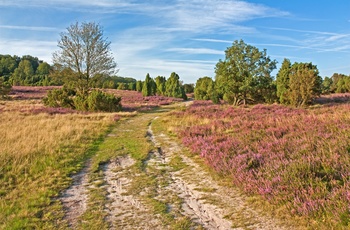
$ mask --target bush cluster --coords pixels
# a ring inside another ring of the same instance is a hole
[[[12,87],[8,82],[4,81],[4,79],[0,77],[0,97],[6,97],[10,92]]]
[[[100,90],[93,90],[85,92],[78,92],[77,90],[66,87],[61,88],[63,89],[56,89],[49,91],[47,96],[44,100],[44,105],[52,107],[59,107],[70,108],[82,111],[88,111],[95,112],[99,111],[112,112],[116,112],[121,110],[121,97],[116,97],[112,94],[106,93]]]

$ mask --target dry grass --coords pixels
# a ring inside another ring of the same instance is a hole
[[[39,101],[21,100],[23,101],[6,101],[0,103],[0,207],[0,228],[49,228],[54,226],[52,220],[63,214],[58,203],[52,202],[52,198],[58,195],[61,190],[68,185],[70,180],[68,176],[81,168],[83,161],[89,156],[89,149],[93,142],[103,135],[114,122],[116,114],[110,113],[79,114],[77,113],[55,114],[41,113],[37,114],[32,112],[34,108],[42,106]]]

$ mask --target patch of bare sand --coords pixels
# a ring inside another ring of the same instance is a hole
[[[63,220],[67,221],[69,227],[73,228],[77,225],[77,221],[80,216],[85,212],[87,208],[88,196],[88,186],[90,185],[88,181],[88,173],[90,166],[90,161],[88,161],[82,170],[78,173],[72,176],[72,185],[63,192],[59,198],[62,203],[65,213]]]

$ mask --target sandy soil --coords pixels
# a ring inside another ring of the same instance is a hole
[[[289,229],[281,222],[251,207],[242,193],[236,189],[219,184],[210,174],[201,168],[202,166],[190,157],[183,154],[183,147],[171,139],[164,133],[154,133],[152,129],[152,122],[158,118],[151,114],[145,114],[134,118],[133,122],[138,119],[148,119],[151,123],[145,132],[148,139],[152,142],[154,149],[150,152],[146,170],[160,170],[165,173],[156,173],[156,180],[163,181],[163,185],[157,188],[155,199],[166,203],[170,213],[175,213],[175,218],[188,218],[193,224],[190,229]],[[130,155],[116,157],[103,167],[103,174],[108,203],[105,208],[107,215],[106,221],[110,223],[111,229],[171,229],[170,225],[165,227],[160,217],[153,213],[142,194],[132,194],[128,189],[136,176],[130,170],[135,163]],[[64,192],[61,198],[66,214],[65,218],[73,229],[77,219],[86,209],[88,197],[87,189],[89,185],[87,180],[89,163],[81,172],[74,176],[72,186]],[[180,157],[185,166],[180,170],[174,170],[170,163],[174,157]],[[119,128],[120,132],[131,132],[125,126],[125,130]],[[176,204],[174,200],[181,201]]]

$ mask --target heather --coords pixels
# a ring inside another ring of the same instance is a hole
[[[184,143],[192,152],[200,155],[210,167],[222,175],[230,177],[234,185],[239,187],[249,194],[259,195],[274,205],[285,208],[292,214],[323,221],[330,226],[348,226],[350,217],[349,207],[350,203],[350,157],[349,159],[350,145],[348,141],[350,136],[350,118],[349,113],[350,105],[342,104],[327,106],[317,106],[307,109],[297,109],[279,105],[256,105],[252,107],[233,107],[225,105],[214,105],[208,102],[196,102],[184,111],[179,111],[174,114],[178,123],[178,132]]]
[[[143,97],[141,92],[125,90],[105,89],[105,92],[113,94],[117,97],[121,97],[122,111],[141,111],[148,110],[164,105],[168,105],[177,102],[183,101],[183,99],[161,96],[151,96]],[[28,86],[13,86],[10,94],[11,98],[19,100],[30,100],[43,99],[47,94],[49,90],[58,89],[62,87],[52,86],[38,86],[34,87]],[[73,112],[73,109],[63,108],[54,108],[44,107],[41,103],[35,106],[35,111],[31,112],[42,112],[46,111],[49,113],[58,113]]]
[[[134,91],[120,90],[106,89],[105,91],[109,93],[112,93],[116,96],[121,98],[122,107],[124,111],[140,111],[148,110],[164,105],[168,105],[177,102],[184,101],[182,100],[184,99],[161,96],[148,96],[144,97],[141,92]]]

